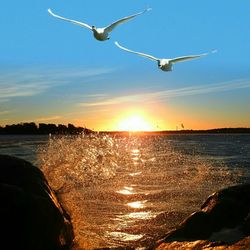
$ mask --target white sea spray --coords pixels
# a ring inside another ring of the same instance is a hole
[[[190,151],[185,147],[172,142],[170,138],[162,136],[112,136],[94,134],[96,135],[60,136],[51,137],[47,145],[40,147],[38,154],[40,165],[50,184],[57,194],[61,202],[72,218],[77,249],[93,249],[105,247],[131,246],[142,247],[149,245],[151,241],[155,240],[193,211],[197,210],[209,194],[221,188],[234,184],[242,174],[240,171],[230,169],[221,162],[216,162],[201,155]]]

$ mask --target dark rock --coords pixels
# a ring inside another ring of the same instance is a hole
[[[201,207],[202,211],[208,213],[213,221],[213,225],[214,231],[220,230],[221,228],[226,227],[232,228],[238,225],[243,222],[244,218],[247,216],[250,211],[250,184],[240,185],[230,187],[216,192],[210,196],[208,198],[205,202]]]
[[[238,242],[231,245],[224,244],[221,242],[211,242],[207,240],[200,240],[189,242],[191,241],[186,241],[180,242],[176,241],[168,243],[163,243],[155,249],[158,250],[207,250],[249,250],[250,242],[250,236],[246,237]]]
[[[189,239],[205,239],[209,237],[210,233],[210,231],[209,218],[207,214],[201,211],[200,212],[196,212],[192,214],[177,227],[178,228],[173,230],[169,231],[165,237],[166,241],[170,241],[178,239],[179,241],[183,241]],[[202,225],[207,225],[203,228]]]
[[[64,250],[69,249],[73,241],[73,229],[70,221],[70,217],[59,203],[56,197],[45,178],[42,172],[27,161],[10,156],[0,155],[0,194],[1,204],[0,208],[1,222],[1,231],[0,235],[1,245],[6,247],[2,249],[17,250]]]
[[[244,233],[248,236],[250,235],[250,211],[248,215],[245,219],[242,227]]]
[[[250,205],[250,184],[243,185],[238,185],[227,188],[214,193],[209,197],[201,207],[201,210],[192,214],[175,229],[167,233],[163,240],[159,241],[162,242],[201,240],[210,239],[210,237],[218,239],[219,235],[223,236],[223,240],[225,240],[225,232],[227,232],[230,236],[235,242],[249,235]],[[237,231],[238,237],[232,238],[232,233]],[[223,230],[223,233],[219,232]]]

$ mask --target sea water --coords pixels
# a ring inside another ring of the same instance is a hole
[[[217,190],[231,185],[250,182],[250,135],[232,134],[208,135],[149,135],[139,136],[133,133],[127,136],[90,135],[66,136],[0,136],[0,153],[14,155],[29,160],[41,168],[61,202],[72,218],[75,235],[75,249],[90,249],[124,247],[131,247],[137,249],[148,249],[169,230],[174,227],[191,213],[198,210],[208,195]]]

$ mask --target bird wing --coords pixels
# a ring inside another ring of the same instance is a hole
[[[92,30],[92,27],[87,24],[77,21],[62,17],[53,13],[50,8],[49,10],[48,8],[48,12],[53,16],[60,19],[73,23],[77,25],[80,25],[81,26],[89,29]]]
[[[174,63],[185,61],[190,60],[196,59],[201,57],[204,56],[208,55],[208,53],[204,53],[202,54],[196,55],[192,55],[180,57],[173,58],[169,60],[169,62]]]
[[[147,54],[134,51],[128,49],[124,47],[122,47],[116,40],[115,45],[121,49],[131,53],[137,54],[141,56],[146,57],[150,59],[155,61],[159,61],[159,59],[153,56]]]
[[[125,17],[116,21],[108,26],[104,28],[106,32],[110,33],[108,32],[110,32],[118,25],[128,21],[133,18],[146,12],[151,10],[151,8],[149,8],[145,9],[145,10],[130,16]]]

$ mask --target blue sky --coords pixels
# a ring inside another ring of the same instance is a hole
[[[137,113],[145,117],[152,125],[153,129],[174,129],[182,123],[188,128],[232,127],[245,126],[250,127],[250,9],[250,2],[246,0],[237,1],[193,0],[188,1],[180,0],[170,1],[166,0],[88,1],[74,0],[70,1],[27,1],[10,0],[2,3],[0,11],[0,125],[30,121],[52,123],[71,123],[99,130],[108,130],[117,129],[117,125],[123,118]],[[130,15],[145,9],[148,5],[152,10],[118,27],[112,32],[110,41],[100,42],[94,39],[91,31],[53,17],[48,14],[47,9],[50,8],[59,15],[101,27],[105,26],[122,17]],[[216,48],[218,52],[200,59],[176,64],[172,72],[162,72],[153,61],[122,51],[114,45],[115,40],[127,48],[165,58],[209,52]]]

